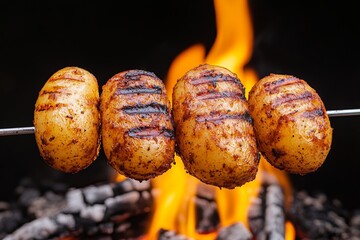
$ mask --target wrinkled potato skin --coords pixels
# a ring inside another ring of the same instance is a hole
[[[244,95],[244,89],[240,81],[235,74],[224,68],[205,64],[192,69],[176,82],[173,92],[173,110],[176,132],[177,150],[188,172],[205,183],[231,189],[253,180],[257,173],[259,158],[251,117],[248,111],[248,105]]]
[[[83,69],[76,67],[65,67],[52,75],[47,81],[39,93],[35,106],[34,116],[35,138],[41,155],[45,162],[53,168],[66,173],[75,173],[89,166],[98,157],[100,146],[100,122],[99,101],[99,95],[97,79],[90,73]]]
[[[102,129],[102,138],[103,148],[109,164],[119,173],[133,179],[140,180],[146,180],[160,175],[171,168],[174,161],[175,147],[175,142],[173,122],[170,104],[163,82],[152,73],[140,70],[129,70],[117,74],[110,78],[102,88],[101,99]]]
[[[332,136],[332,129],[323,103],[316,91],[309,86],[305,81],[289,75],[272,74],[258,81],[249,93],[249,106],[254,122],[255,131],[260,151],[271,164],[276,167],[287,171],[291,173],[303,175],[317,170],[324,162],[331,148]]]

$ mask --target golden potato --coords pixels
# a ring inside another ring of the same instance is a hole
[[[249,108],[253,118],[256,136],[260,150],[269,163],[278,168],[283,169],[291,173],[303,175],[316,170],[322,165],[326,158],[330,149],[332,140],[332,131],[325,107],[321,99],[315,90],[308,85],[305,81],[289,75],[272,74],[258,81],[249,93]]]
[[[65,67],[52,75],[47,81],[39,93],[35,106],[34,116],[35,138],[41,155],[45,162],[52,167],[58,170],[69,173],[75,173],[87,167],[97,158],[100,147],[100,129],[99,94],[97,80],[92,74],[85,70],[78,67]]]
[[[252,123],[252,119],[248,110],[248,104],[245,98],[245,91],[242,84],[235,74],[222,67],[205,64],[197,67],[187,72],[176,84],[173,91],[173,111],[176,130],[176,138],[179,154],[188,172],[205,183],[230,189],[244,184],[255,178],[260,157],[258,152]]]
[[[102,89],[100,106],[102,117],[102,136],[103,148],[109,164],[122,175],[138,180],[146,180],[162,174],[170,168],[174,160],[175,144],[173,124],[169,99],[167,98],[165,86],[161,80],[154,74],[150,72],[139,70],[129,70],[117,74],[108,80]]]

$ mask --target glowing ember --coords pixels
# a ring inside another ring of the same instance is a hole
[[[201,45],[195,45],[182,52],[173,62],[169,70],[166,82],[167,92],[171,100],[172,90],[177,80],[192,68],[202,63],[206,63],[225,67],[238,75],[248,92],[258,79],[254,70],[244,68],[251,58],[253,45],[253,32],[248,2],[244,0],[214,0],[217,20],[217,36],[214,44],[209,54],[205,57],[205,47]],[[176,165],[166,173],[152,180],[154,188],[155,204],[155,209],[148,234],[143,238],[148,239],[155,239],[160,228],[172,230],[195,239],[215,239],[216,232],[201,234],[196,232],[196,214],[194,200],[197,188],[204,184],[187,173],[180,158],[176,156]],[[233,190],[222,189],[212,186],[206,185],[207,190],[214,192],[219,214],[221,226],[227,226],[237,222],[243,223],[245,227],[249,228],[247,218],[248,208],[253,198],[257,196],[264,177],[270,175],[284,188],[287,207],[291,200],[291,186],[286,174],[274,168],[261,158],[257,179]],[[285,223],[286,239],[294,239],[295,234],[294,227],[289,221]]]

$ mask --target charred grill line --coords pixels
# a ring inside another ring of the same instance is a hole
[[[121,109],[124,113],[131,115],[138,114],[162,114],[168,114],[168,109],[166,105],[161,104],[153,102],[149,104],[139,104],[132,106],[126,106]]]
[[[138,80],[142,74],[143,75],[149,76],[155,78],[159,78],[152,72],[145,71],[143,70],[131,70],[129,71],[124,75],[125,79],[136,80]]]
[[[55,77],[48,80],[50,82],[62,80],[65,81],[70,81],[81,82],[85,82],[85,80],[83,79],[74,78],[61,76],[62,77]]]
[[[208,84],[216,85],[217,82],[231,82],[241,87],[242,92],[244,92],[244,88],[242,84],[239,79],[236,78],[229,75],[217,74],[205,74],[198,78],[194,78],[190,79],[190,83],[193,85]]]
[[[174,130],[166,128],[159,128],[144,126],[140,127],[136,127],[131,129],[127,131],[127,133],[130,137],[139,138],[149,138],[156,137],[161,135],[167,138],[174,139],[175,137]]]
[[[219,122],[223,120],[230,119],[240,119],[250,123],[252,126],[253,124],[253,120],[249,112],[247,112],[239,114],[226,114],[219,112],[214,112],[210,113],[210,116],[198,115],[196,117],[196,121],[199,122]]]
[[[319,108],[315,108],[317,109],[314,109],[307,111],[302,114],[305,118],[314,118],[320,116],[324,116],[325,114],[323,110],[324,109]]]
[[[36,109],[36,111],[40,112],[43,111],[53,110],[57,108],[63,107],[67,107],[69,105],[67,104],[62,103],[58,103],[55,105],[45,104],[37,106]]]
[[[197,94],[198,99],[201,100],[207,100],[223,98],[232,98],[245,100],[245,96],[240,91],[238,92],[229,92],[225,91],[223,92],[202,92]]]
[[[301,82],[301,80],[297,78],[293,77],[289,77],[287,78],[283,78],[272,82],[266,83],[264,84],[265,90],[271,93],[272,93],[280,87],[284,86],[289,85],[295,84]]]
[[[72,95],[72,93],[68,92],[67,93],[64,89],[63,91],[57,90],[52,91],[44,90],[40,93],[41,97],[42,95],[51,94],[59,94]]]
[[[139,86],[141,87],[129,87],[121,89],[117,89],[115,93],[115,95],[121,95],[138,94],[161,94],[162,92],[162,88],[159,86],[154,86],[146,88],[147,87],[143,87]]]
[[[311,92],[307,91],[306,91],[301,94],[287,94],[283,96],[278,97],[280,98],[275,99],[273,104],[271,105],[274,107],[276,107],[280,105],[294,101],[301,100],[309,100],[313,98],[314,98],[314,96]]]

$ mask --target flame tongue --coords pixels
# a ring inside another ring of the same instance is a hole
[[[147,237],[151,239],[155,239],[160,228],[171,230],[195,239],[215,239],[217,232],[203,233],[197,233],[196,226],[195,196],[201,188],[211,194],[216,202],[221,226],[227,226],[236,222],[241,222],[248,228],[247,216],[248,208],[253,197],[257,196],[263,180],[264,172],[274,175],[284,189],[288,200],[291,195],[291,187],[286,175],[271,166],[265,161],[261,159],[257,179],[233,190],[223,189],[204,184],[187,173],[179,156],[175,156],[176,165],[171,168],[168,172],[156,178],[152,182],[154,187],[155,209],[150,228]],[[242,0],[215,0],[214,4],[217,18],[217,36],[214,44],[209,54],[205,57],[205,46],[198,44],[190,47],[178,55],[171,65],[166,82],[166,88],[171,102],[172,96],[172,90],[177,80],[189,70],[203,63],[222,66],[237,74],[246,89],[250,89],[257,81],[256,73],[250,69],[244,69],[251,57],[253,45],[253,33],[248,1]],[[293,239],[295,234],[291,230],[285,239]],[[291,229],[292,225],[287,223],[286,227]]]

